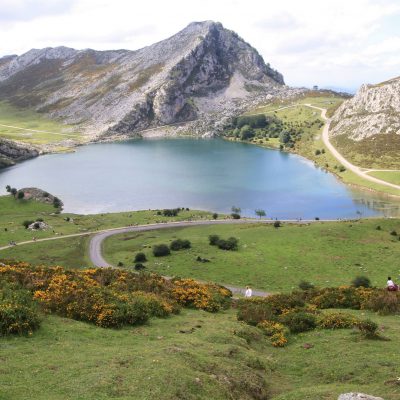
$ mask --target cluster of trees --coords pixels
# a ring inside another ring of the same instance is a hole
[[[161,211],[157,211],[157,215],[161,215],[169,217],[173,217],[178,215],[180,213],[178,212],[185,211],[183,210],[189,211],[189,208],[185,208],[183,207],[181,208],[177,207],[179,208],[169,209],[165,209]]]
[[[13,188],[9,185],[6,186],[6,191],[11,194],[14,198],[23,199],[24,197],[24,193],[23,191],[19,191],[15,188]]]
[[[269,138],[278,138],[281,144],[281,148],[293,148],[296,142],[301,138],[305,131],[305,129],[310,129],[316,124],[319,128],[323,126],[323,122],[318,119],[311,121],[298,122],[284,121],[275,116],[266,116],[262,113],[257,115],[241,116],[233,118],[230,124],[225,127],[224,136],[233,137],[243,140],[269,140]]]

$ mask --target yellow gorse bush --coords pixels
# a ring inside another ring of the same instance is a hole
[[[232,293],[227,289],[217,285],[199,283],[193,280],[168,280],[156,274],[138,274],[123,270],[107,268],[103,269],[70,270],[59,267],[35,267],[25,263],[0,267],[0,279],[9,282],[29,291],[46,312],[53,313],[70,318],[90,322],[102,327],[116,327],[141,323],[152,317],[166,317],[179,311],[181,306],[193,307],[210,311],[216,311],[228,304]]]

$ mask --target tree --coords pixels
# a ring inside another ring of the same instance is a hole
[[[9,194],[11,190],[11,186],[10,185],[6,185],[6,190]]]
[[[254,137],[254,132],[253,128],[252,128],[248,125],[244,125],[240,130],[240,136],[242,140],[246,140],[250,139]]]
[[[231,209],[232,213],[236,213],[239,214],[241,213],[241,209],[240,207],[232,206]]]
[[[218,214],[217,213],[213,213],[212,217],[214,220],[218,219]]]
[[[11,195],[13,195],[15,197],[17,193],[18,192],[16,188],[11,188],[10,191]]]
[[[19,199],[23,199],[24,197],[24,192],[22,191],[18,191],[17,198]]]
[[[290,133],[286,131],[284,131],[280,134],[279,138],[281,143],[286,144],[290,141],[291,137],[290,138]]]
[[[165,244],[160,244],[158,245],[154,245],[153,248],[153,254],[155,257],[159,257],[166,256],[170,254],[170,250],[168,246]]]
[[[265,210],[260,209],[256,209],[255,212],[255,214],[261,218],[266,216],[266,214]]]

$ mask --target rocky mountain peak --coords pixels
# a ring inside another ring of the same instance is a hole
[[[76,50],[65,47],[46,48],[41,50],[33,49],[18,57],[13,57],[0,62],[0,98],[22,107],[29,106],[52,117],[78,126],[86,132],[105,135],[116,134],[130,135],[143,129],[199,119],[212,114],[218,119],[217,112],[230,109],[233,114],[240,103],[284,90],[283,76],[264,62],[260,54],[234,32],[227,29],[219,22],[204,21],[192,23],[173,36],[155,44],[135,51],[123,50],[108,51]]]

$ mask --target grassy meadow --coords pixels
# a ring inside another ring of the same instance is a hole
[[[74,130],[74,127],[63,124],[54,120],[50,120],[41,114],[33,110],[25,109],[21,109],[4,101],[0,101],[0,138],[20,141],[35,145],[53,144],[67,140],[83,141],[82,135]],[[16,128],[7,127],[2,125],[12,126]],[[23,128],[24,129],[15,129],[17,128]],[[36,131],[43,131],[41,132],[34,132]]]
[[[144,252],[148,258],[147,269],[164,275],[190,277],[243,287],[248,285],[271,292],[293,290],[301,280],[307,280],[319,286],[333,286],[349,284],[356,275],[367,275],[375,286],[384,286],[388,275],[400,276],[398,261],[400,254],[400,245],[399,236],[390,235],[392,231],[400,232],[399,220],[372,219],[349,222],[323,222],[301,225],[284,223],[281,228],[275,228],[271,225],[258,224],[241,225],[199,226],[161,230],[148,232],[135,232],[111,236],[105,240],[103,250],[106,259],[114,265],[121,261],[125,267],[131,268],[134,264],[133,260],[136,252]],[[154,257],[152,253],[153,244],[168,243],[177,238],[190,240],[192,246],[189,250],[171,251],[171,255],[164,257]],[[239,239],[239,251],[225,251],[209,245],[208,236],[212,234],[216,234],[225,239],[232,236]],[[198,256],[209,259],[206,263],[195,261]],[[382,230],[376,230],[379,225]]]
[[[355,315],[369,316],[380,325],[386,340],[362,340],[357,332],[347,329],[327,331],[315,330],[290,337],[287,348],[274,348],[265,338],[257,336],[249,342],[242,338],[241,331],[256,330],[237,321],[235,310],[230,310],[214,314],[195,310],[184,310],[180,315],[169,318],[152,320],[147,325],[116,330],[97,327],[89,324],[55,316],[44,316],[41,328],[29,337],[9,337],[0,339],[1,358],[0,399],[105,399],[165,400],[180,399],[242,399],[302,400],[307,399],[336,400],[340,393],[356,391],[382,396],[387,400],[399,399],[400,391],[398,382],[399,366],[395,356],[400,338],[399,316],[380,317],[367,312],[353,311]],[[304,349],[304,343],[312,344],[312,348]]]
[[[188,210],[181,211],[176,217],[166,217],[158,214],[153,210],[146,210],[142,211],[81,215],[65,213],[56,213],[57,210],[51,205],[30,201],[16,199],[10,195],[6,196],[0,196],[0,247],[6,245],[11,241],[21,242],[30,240],[34,237],[38,239],[44,238],[55,237],[72,234],[82,233],[137,224],[140,225],[158,222],[173,221],[196,219],[210,219],[212,214],[204,211]],[[35,220],[38,218],[43,218],[44,222],[49,225],[49,229],[34,232],[26,229],[23,225],[24,220]]]

